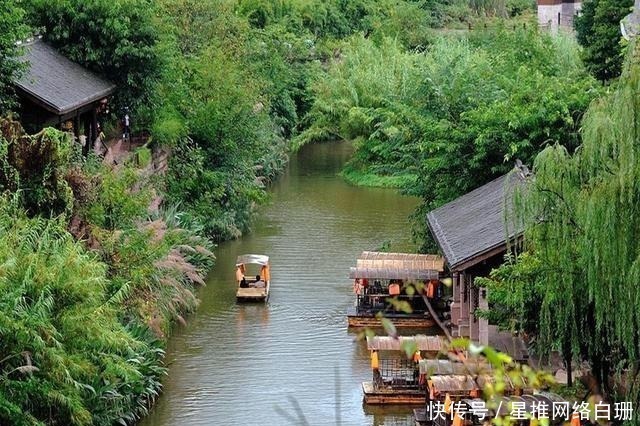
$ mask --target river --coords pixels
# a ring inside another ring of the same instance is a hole
[[[345,311],[353,302],[352,286],[346,275],[361,251],[378,249],[388,240],[392,251],[416,250],[410,241],[409,216],[417,205],[416,199],[399,195],[396,191],[351,186],[336,175],[353,151],[348,143],[332,143],[306,146],[292,158],[287,170],[272,187],[270,202],[263,206],[251,233],[241,239],[221,244],[216,251],[217,261],[205,287],[199,291],[200,307],[184,327],[178,326],[168,345],[167,358],[169,375],[164,382],[164,391],[152,412],[140,425],[147,426],[202,425],[259,426],[302,425],[301,414],[309,425],[335,425],[339,416],[343,425],[412,425],[410,411],[405,408],[368,409],[363,407],[361,381],[370,380],[369,356],[363,341],[356,341],[357,334],[347,331]],[[245,253],[264,253],[272,258],[272,290],[268,305],[238,305],[235,301],[234,267],[236,256]]]

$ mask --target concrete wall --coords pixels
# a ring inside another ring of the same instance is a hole
[[[545,0],[538,0],[537,12],[538,16],[538,22],[541,27],[546,27],[553,33],[557,33],[559,28],[573,29],[573,17],[580,12],[582,3],[579,1]]]

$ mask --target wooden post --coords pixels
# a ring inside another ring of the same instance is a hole
[[[74,135],[77,141],[79,140],[80,132],[80,116],[79,112],[76,112],[76,114],[74,118]]]
[[[489,345],[489,324],[487,319],[481,318],[479,321],[479,343],[482,345]],[[487,294],[487,290],[483,287],[480,291],[479,309],[486,311],[489,308]]]
[[[83,155],[87,156],[88,152],[87,148],[90,143],[91,138],[92,130],[91,131],[92,120],[91,116],[87,113],[85,113],[84,116],[84,127],[85,125],[84,133],[86,140],[85,145],[82,150]]]
[[[462,272],[460,275],[461,280],[461,284],[460,288],[461,292],[461,303],[460,322],[467,325],[469,324],[469,305],[470,301],[469,292],[468,276],[466,272]]]
[[[469,313],[469,327],[470,339],[473,341],[478,341],[479,337],[479,325],[478,320],[475,315],[476,308],[479,307],[477,303],[479,299],[479,289],[473,283],[473,279],[471,278],[470,288]]]
[[[95,105],[94,106],[92,110],[92,137],[88,143],[87,144],[87,153],[85,154],[88,154],[90,149],[93,149],[93,147],[98,136],[98,132],[97,111]]]
[[[451,319],[451,325],[452,331],[458,324],[461,316],[460,287],[460,274],[457,272],[453,272],[453,290],[452,288],[453,295],[453,301],[450,307]]]

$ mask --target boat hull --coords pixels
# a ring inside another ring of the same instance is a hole
[[[421,328],[421,329],[433,327],[435,323],[431,317],[427,314],[421,315],[396,315],[388,313],[385,313],[385,318],[389,319],[394,325],[397,328]],[[357,313],[355,308],[350,308],[347,312],[348,328],[361,328],[365,327],[370,328],[377,328],[382,327],[381,321],[373,314]]]
[[[419,390],[397,389],[375,389],[375,388],[372,382],[363,382],[362,385],[364,397],[363,399],[365,404],[374,405],[424,405],[426,402],[426,389]]]
[[[237,302],[251,303],[266,302],[269,297],[269,284],[264,288],[238,288],[236,294],[236,298]]]

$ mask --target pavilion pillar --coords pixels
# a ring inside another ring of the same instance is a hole
[[[484,318],[478,319],[479,323],[479,335],[478,340],[481,345],[489,345],[489,325],[488,320]],[[489,307],[487,293],[487,289],[480,289],[479,300],[479,309],[486,311]]]
[[[90,114],[86,113],[84,115],[84,135],[86,139],[85,144],[82,148],[83,155],[87,156],[88,152],[88,148],[86,148],[90,145],[90,141],[92,137],[92,118]]]
[[[453,301],[450,306],[451,316],[451,320],[452,328],[457,327],[460,317],[460,312],[461,308],[460,303],[460,289],[461,285],[460,280],[460,274],[457,272],[453,272],[452,277],[452,281],[453,287],[452,291],[453,295]]]
[[[461,317],[461,321],[468,321],[469,313],[469,303],[470,299],[469,295],[468,274],[463,271],[460,275],[460,283],[461,281],[460,289],[460,293],[461,311],[460,313]]]
[[[76,112],[73,123],[74,128],[74,132],[73,132],[77,142],[78,139],[79,141],[80,133],[80,116],[79,112]]]
[[[479,290],[477,286],[473,283],[473,279],[474,278],[470,277],[469,294],[470,292],[469,303],[469,319],[470,339],[477,342],[479,337],[479,323],[476,317],[475,312],[478,307],[479,294]]]
[[[458,322],[458,337],[469,337],[469,286],[468,281],[469,277],[466,272],[460,272],[460,280],[459,278],[460,286],[460,304],[460,316]]]

